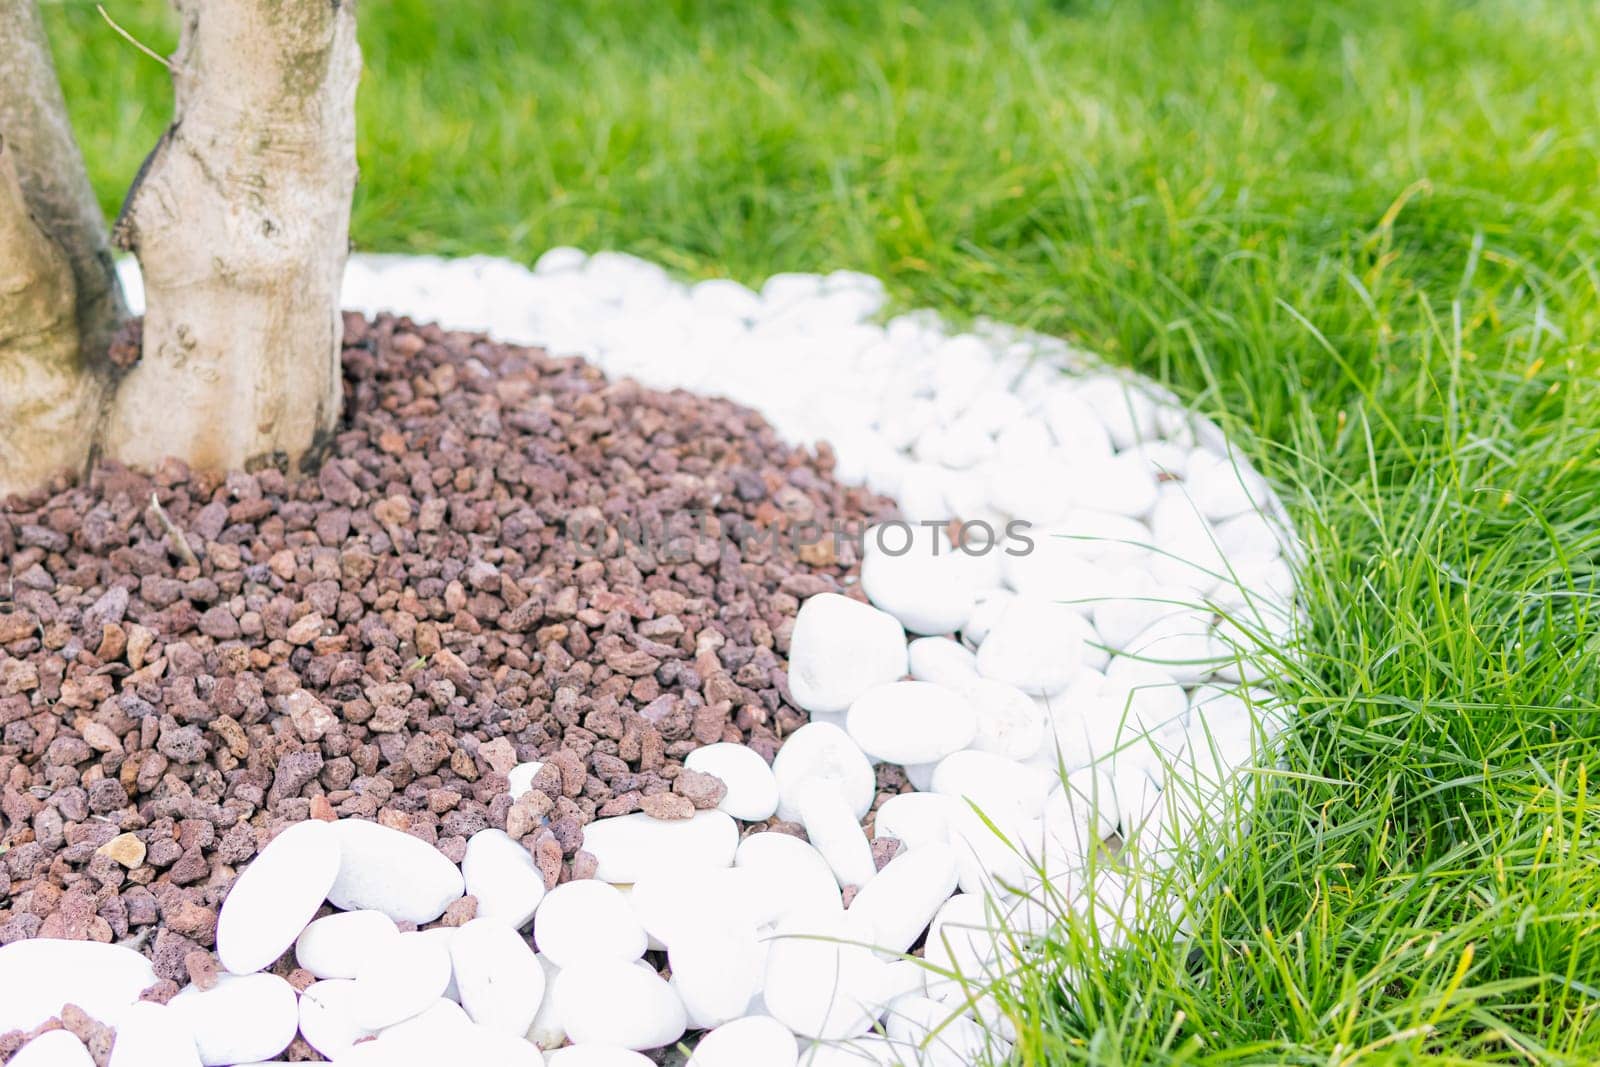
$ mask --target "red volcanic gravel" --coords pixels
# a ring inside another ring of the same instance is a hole
[[[831,455],[790,448],[753,412],[726,401],[610,381],[586,363],[396,319],[346,318],[346,418],[319,473],[292,481],[276,470],[203,477],[172,461],[149,477],[104,464],[80,484],[5,505],[0,527],[0,943],[42,935],[139,944],[167,982],[208,981],[218,905],[240,866],[286,821],[356,816],[403,828],[459,861],[471,833],[501,826],[528,846],[549,883],[593,871],[580,843],[588,819],[642,810],[678,818],[717,803],[720,782],[682,770],[681,757],[711,741],[742,741],[769,757],[806,716],[788,700],[783,658],[801,599],[833,588],[856,561],[830,539],[795,553],[766,539],[690,537],[654,553],[617,535],[631,523],[648,530],[687,510],[767,530],[885,518],[888,502],[831,480]],[[546,761],[531,793],[512,805],[505,772],[531,758]],[[880,769],[886,792],[905,788],[897,768]]]

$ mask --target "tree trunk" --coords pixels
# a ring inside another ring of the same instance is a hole
[[[37,489],[60,472],[79,473],[89,453],[101,393],[98,377],[86,371],[79,344],[74,281],[69,257],[33,219],[8,143],[0,139],[0,496]]]
[[[126,312],[116,277],[103,217],[89,182],[71,127],[49,47],[34,0],[0,0],[0,136],[8,141],[18,182],[34,221],[65,252],[78,295],[75,317],[79,346],[87,365],[99,369],[113,334]]]
[[[341,402],[339,290],[348,247],[348,218],[355,178],[354,101],[360,66],[353,0],[178,0],[182,36],[173,60],[175,119],[145,164],[114,230],[119,243],[137,254],[144,276],[146,307],[141,360],[120,383],[103,439],[106,455],[147,468],[170,454],[208,471],[276,465],[292,470],[314,464],[336,425]]]

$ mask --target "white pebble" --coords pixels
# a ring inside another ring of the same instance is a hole
[[[168,1006],[148,1001],[138,1001],[128,1006],[115,1020],[116,1035],[108,1063],[110,1067],[200,1067],[201,1063],[193,1032],[186,1022]]]
[[[40,1035],[27,1042],[8,1061],[10,1067],[94,1067],[94,1061],[81,1041],[66,1030],[53,1030]]]
[[[464,894],[464,884],[460,870],[436,849],[410,834],[373,822],[350,818],[331,824],[339,838],[341,858],[338,875],[328,893],[328,900],[342,910],[371,909],[381,911],[395,920],[422,924],[438,918],[450,903]]]
[[[735,868],[695,868],[653,871],[634,884],[626,895],[634,922],[642,927],[653,946],[670,949],[683,936],[691,935],[704,925],[720,925],[740,929],[752,929],[776,919],[785,907],[781,895],[767,894],[769,880],[753,869]]]
[[[532,782],[544,765],[542,761],[530,761],[517,764],[507,773],[508,791],[513,800],[517,799],[532,790]]]
[[[893,838],[900,841],[908,849],[931,843],[948,843],[950,819],[954,802],[950,797],[930,792],[920,791],[899,794],[888,799],[879,807],[874,817],[874,833],[877,838]]]
[[[16,1030],[29,1031],[59,1013],[68,1001],[95,1018],[104,1020],[138,998],[142,991],[157,982],[150,962],[137,952],[123,946],[86,941],[34,938],[0,946],[0,988],[6,991],[0,998],[0,1033]]]
[[[179,992],[168,1004],[193,1033],[202,1064],[210,1067],[270,1059],[287,1047],[298,1030],[298,1010],[295,990],[282,978],[267,972],[247,975],[220,974],[213,988],[204,991],[192,985]]]
[[[323,903],[340,869],[339,841],[330,823],[307,819],[280,832],[241,872],[226,896],[218,917],[216,935],[217,954],[225,969],[236,974],[245,974],[266,968],[282,955],[295,941]]]
[[[811,783],[797,797],[800,819],[812,844],[822,855],[842,886],[867,884],[876,872],[870,845],[856,817],[846,803],[825,783]]]
[[[539,948],[557,967],[566,968],[583,961],[631,962],[641,957],[646,949],[646,935],[627,899],[613,885],[597,880],[577,880],[559,885],[548,894],[535,917],[533,935]]]
[[[899,523],[870,528],[866,534],[866,548],[860,574],[861,586],[873,605],[895,617],[908,631],[920,634],[942,634],[957,630],[970,614],[978,592],[978,570],[970,558],[954,549],[942,529]]]
[[[811,722],[801,727],[787,738],[775,757],[773,769],[779,788],[778,817],[790,821],[798,820],[796,797],[802,786],[811,782],[823,782],[832,786],[850,807],[858,819],[864,817],[870,807],[876,792],[876,779],[870,763],[857,744],[839,726],[821,722]]]
[[[957,855],[947,844],[927,843],[897,855],[861,889],[852,902],[850,912],[865,918],[874,930],[873,948],[895,955],[906,953],[928,926],[938,909],[957,890]]]
[[[776,812],[778,801],[778,783],[772,769],[761,755],[743,744],[719,742],[696,749],[685,758],[684,764],[688,769],[716,776],[728,789],[718,809],[737,819],[749,822],[759,822],[770,818]]]
[[[750,1016],[726,1023],[703,1035],[688,1060],[686,1067],[797,1067],[798,1045],[793,1034],[779,1022],[769,1016]]]
[[[707,921],[689,927],[669,944],[668,959],[674,983],[689,1016],[702,1028],[718,1026],[744,1015],[761,990],[766,959],[766,947],[758,942],[754,929],[745,926]]]
[[[1049,777],[1033,768],[992,753],[965,750],[944,758],[935,768],[931,790],[955,800],[957,809],[972,805],[993,818],[1030,818],[1038,815],[1053,784]]]
[[[588,1044],[560,1048],[550,1053],[546,1061],[547,1067],[655,1067],[655,1062],[639,1052],[610,1045]]]
[[[1087,625],[1077,613],[1062,604],[1019,596],[1007,605],[980,647],[977,656],[980,673],[985,677],[1010,684],[1032,695],[1044,695],[1064,689],[1083,667],[1082,661]]]
[[[531,920],[546,892],[543,876],[536,867],[528,849],[501,830],[493,827],[476,832],[468,841],[461,867],[467,892],[478,900],[477,917],[497,919],[513,927],[522,928]]]
[[[736,869],[750,872],[762,885],[761,896],[772,904],[776,917],[781,917],[795,911],[828,906],[842,909],[840,887],[825,859],[812,844],[788,834],[767,831],[753,834],[740,841],[735,862]]]
[[[531,1028],[545,992],[545,971],[529,944],[513,929],[491,918],[475,918],[462,926],[448,948],[453,974],[461,1005],[473,1022],[484,1028],[520,1038]]]
[[[908,646],[909,671],[913,679],[958,688],[961,682],[978,677],[976,659],[973,652],[951,638],[936,636],[913,639]]]
[[[669,984],[648,968],[615,961],[584,962],[561,969],[551,991],[569,1038],[575,1044],[604,1043],[637,1050],[658,1048],[675,1042],[686,1030],[687,1018],[684,1006]]]
[[[971,704],[961,694],[932,682],[904,681],[885,684],[867,691],[853,702],[847,716],[847,732],[867,755],[901,765],[934,762],[969,745],[978,731],[978,717]]]
[[[298,1003],[298,1023],[300,1034],[310,1046],[329,1060],[336,1060],[362,1039],[376,1034],[378,1030],[362,1026],[356,1017],[361,995],[355,982],[347,979],[330,979],[312,983],[301,993]]]
[[[418,933],[401,933],[394,939],[381,943],[361,965],[356,977],[359,998],[355,1006],[355,1018],[362,1025],[372,1029],[381,1029],[417,1015],[442,997],[452,979],[450,956],[441,940]]]
[[[960,686],[959,693],[975,712],[977,729],[969,747],[1023,762],[1038,752],[1044,741],[1046,728],[1044,715],[1030,696],[1015,686],[985,678],[973,678]]]
[[[596,879],[614,883],[632,883],[654,870],[684,866],[723,867],[730,865],[738,843],[738,828],[732,818],[720,811],[700,811],[688,820],[658,820],[643,812],[593,821],[584,828],[583,848],[597,858]]]
[[[362,962],[384,942],[399,935],[395,921],[380,911],[361,910],[333,914],[316,919],[307,925],[294,944],[297,963],[319,979],[354,978]]]
[[[838,1040],[866,1033],[876,1020],[876,1004],[886,975],[883,964],[869,949],[874,933],[868,922],[847,912],[823,909],[794,913],[779,923],[772,937],[762,997],[770,1014],[798,1035],[824,1040]]]
[[[797,614],[791,637],[789,657],[789,685],[796,704],[808,711],[844,711],[858,695],[875,685],[899,679],[908,671],[904,630],[892,615],[838,594],[824,593],[807,598]]]

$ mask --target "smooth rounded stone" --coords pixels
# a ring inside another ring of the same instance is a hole
[[[857,818],[843,800],[825,783],[812,783],[802,790],[798,803],[800,819],[812,844],[822,855],[841,886],[865,886],[877,873],[870,845]]]
[[[844,730],[829,723],[811,722],[801,727],[787,738],[774,759],[773,769],[779,788],[778,817],[787,821],[798,821],[799,813],[796,800],[801,787],[812,782],[831,784],[859,819],[866,817],[876,793],[876,778],[868,758]]]
[[[1183,687],[1174,676],[1161,666],[1119,656],[1108,663],[1101,686],[1101,692],[1108,710],[1115,715],[1125,732],[1130,728],[1136,731],[1154,730],[1183,718],[1187,712],[1189,699]]]
[[[963,985],[983,985],[993,963],[1000,957],[1000,943],[1003,937],[985,894],[964,892],[951,897],[939,910],[930,926],[924,948],[924,986],[927,996],[937,1001],[962,992]]]
[[[811,1044],[800,1053],[799,1067],[906,1067],[911,1064],[920,1067],[922,1063],[916,1049],[875,1034],[842,1042],[819,1042]]]
[[[754,928],[703,922],[673,938],[668,950],[668,960],[674,985],[688,1015],[701,1028],[716,1027],[746,1014],[753,999],[761,992],[768,947],[759,943]]]
[[[1252,510],[1221,521],[1214,528],[1218,546],[1225,558],[1231,560],[1260,559],[1271,560],[1282,554],[1285,537],[1262,513]]]
[[[860,572],[861,588],[873,605],[895,617],[910,632],[920,634],[942,634],[956,631],[970,614],[978,592],[978,571],[971,558],[955,550],[942,529],[896,523],[868,528],[865,537],[865,550]]]
[[[970,807],[958,805],[952,818],[950,846],[955,853],[959,888],[964,892],[996,894],[1018,888],[1027,879],[1031,864],[1026,850],[1029,816],[1012,812],[998,815],[981,814]]]
[[[757,832],[740,841],[735,861],[736,869],[749,872],[761,885],[760,898],[769,902],[776,920],[795,911],[829,906],[842,910],[840,886],[825,858],[813,845],[788,834],[773,832]]]
[[[948,756],[935,767],[932,790],[955,800],[957,810],[974,806],[993,818],[1024,818],[1036,816],[1042,811],[1046,797],[1054,784],[1050,777],[1036,769],[992,753],[966,750]]]
[[[582,269],[588,257],[584,251],[570,246],[556,246],[545,251],[535,262],[533,269],[536,274],[546,275],[574,271]]]
[[[382,1032],[376,1042],[355,1046],[351,1052],[358,1055],[371,1046],[380,1054],[370,1061],[375,1065],[401,1064],[428,1067],[443,1063],[466,1063],[478,1067],[542,1067],[544,1058],[536,1047],[523,1039],[475,1025],[459,1006],[448,1000],[438,1000],[427,1009]]]
[[[223,967],[234,974],[247,974],[268,967],[293,944],[325,900],[339,872],[341,860],[339,840],[331,824],[313,819],[291,825],[272,839],[237,877],[223,902],[217,921],[216,950]]]
[[[1101,644],[1112,650],[1120,651],[1128,647],[1139,634],[1176,608],[1171,591],[1164,593],[1154,581],[1141,575],[1130,580],[1122,594],[1095,602],[1089,615]]]
[[[215,985],[207,991],[192,985],[179,992],[168,1004],[193,1033],[202,1064],[209,1067],[270,1059],[287,1047],[297,1032],[299,1022],[296,992],[281,976],[265,973],[239,975],[220,974]]]
[[[1113,777],[1107,771],[1094,767],[1085,767],[1071,773],[1047,799],[1042,813],[1043,827],[1048,835],[1071,855],[1087,856],[1095,846],[1115,832],[1118,824],[1117,796]]]
[[[193,1031],[169,1006],[140,1000],[124,1009],[114,1021],[116,1033],[107,1067],[202,1067]]]
[[[30,1031],[60,1012],[65,1003],[74,1003],[95,1019],[108,1019],[139,998],[140,993],[158,980],[148,959],[124,946],[87,941],[34,938],[0,946],[0,989],[7,991],[0,999],[0,1034],[13,1030]]]
[[[1119,831],[1125,839],[1130,839],[1140,834],[1147,823],[1158,816],[1170,797],[1164,797],[1162,786],[1143,768],[1136,765],[1115,768],[1112,774],[1112,784],[1117,806]],[[1174,791],[1174,796],[1184,793],[1182,789]]]
[[[919,996],[910,996],[895,1002],[885,1021],[885,1033],[890,1040],[919,1051],[919,1062],[934,1067],[960,1067],[981,1062],[1004,1063],[1011,1053],[1010,1043],[991,1034],[977,1022],[943,1003]]]
[[[975,653],[949,637],[934,636],[914,639],[908,645],[909,671],[913,679],[956,688],[962,683],[978,676]]]
[[[1161,668],[1180,684],[1194,684],[1208,677],[1229,655],[1212,630],[1208,616],[1198,611],[1182,610],[1167,615],[1139,634],[1122,653],[1128,658]]]
[[[1002,513],[1038,526],[1047,526],[1065,515],[1075,502],[1072,486],[1076,466],[1061,453],[1053,450],[1045,454],[1012,458],[1007,462],[990,466],[988,504]]]
[[[555,1000],[549,992],[560,969],[541,953],[537,953],[536,957],[544,974],[543,995],[533,1020],[525,1035],[526,1039],[542,1049],[555,1049],[566,1041],[565,1028],[556,1010]]]
[[[868,920],[875,932],[873,947],[881,952],[897,956],[907,952],[927,927],[940,907],[955,892],[958,882],[956,853],[948,845],[934,842],[922,844],[898,855],[858,892],[848,910]]]
[[[560,1048],[550,1053],[546,1060],[546,1067],[655,1067],[655,1062],[639,1052],[611,1045],[587,1044]]]
[[[1096,418],[1107,430],[1115,447],[1120,451],[1158,437],[1157,405],[1144,391],[1129,381],[1110,375],[1101,375],[1082,379],[1072,383],[1072,393],[1096,414]]]
[[[600,880],[579,880],[560,884],[546,896],[535,917],[533,934],[540,951],[557,967],[566,968],[583,961],[631,962],[641,957],[647,949],[646,934],[627,898],[612,885]]]
[[[874,836],[880,838],[893,838],[900,841],[906,849],[915,849],[925,844],[948,844],[950,819],[955,801],[946,796],[930,792],[909,792],[890,797],[878,809],[874,816]]]
[[[94,1067],[94,1060],[80,1040],[65,1030],[53,1030],[40,1035],[27,1042],[8,1061],[10,1067]]]
[[[312,983],[301,993],[298,1003],[298,1023],[300,1034],[310,1046],[329,1060],[336,1060],[359,1041],[377,1033],[376,1029],[363,1026],[356,1020],[361,994],[355,982],[347,979],[329,979]]]
[[[1052,392],[1042,406],[1041,413],[1043,422],[1056,443],[1066,452],[1087,458],[1108,458],[1112,455],[1113,447],[1110,435],[1094,409],[1080,396],[1068,389],[1059,389]]]
[[[1128,517],[1139,517],[1147,514],[1156,503],[1158,492],[1158,482],[1141,456],[1119,455],[1079,464],[1074,470],[1073,493],[1077,504]]]
[[[1007,605],[977,652],[979,670],[983,677],[1013,685],[1031,695],[1044,695],[1064,689],[1082,669],[1087,625],[1076,612],[1063,604],[1020,596]]]
[[[393,919],[379,911],[361,910],[333,914],[313,920],[295,941],[295,954],[297,963],[319,979],[354,978],[362,962],[384,942],[398,936],[399,931]]]
[[[861,693],[876,685],[902,678],[907,672],[906,636],[900,622],[891,614],[835,593],[822,593],[808,598],[797,613],[791,636],[789,656],[789,687],[796,704],[807,711],[843,711]]]
[[[521,1039],[531,1027],[545,992],[545,971],[532,949],[515,930],[494,919],[477,917],[463,925],[449,947],[449,954],[460,1003],[472,1021],[482,1027]]]
[[[932,789],[932,777],[937,764],[907,764],[902,768],[914,789],[925,792]]]
[[[976,676],[962,684],[958,691],[975,713],[978,727],[968,747],[1019,761],[1026,760],[1038,752],[1044,741],[1046,730],[1045,716],[1029,695],[1012,685]]]
[[[866,754],[888,762],[904,765],[935,762],[971,743],[979,730],[978,714],[962,694],[932,682],[900,681],[876,687],[861,695],[848,709],[847,732]]]
[[[528,761],[514,765],[507,774],[508,792],[514,801],[532,790],[533,780],[542,769],[544,765],[542,761]]]
[[[528,849],[501,830],[491,827],[477,832],[469,839],[461,865],[466,892],[478,900],[476,915],[481,918],[494,918],[516,928],[523,928],[532,919],[546,893],[543,877],[535,865]]]
[[[701,926],[714,925],[753,930],[763,924],[775,921],[787,905],[781,892],[768,892],[771,879],[762,872],[746,868],[657,870],[634,884],[627,897],[630,908],[630,920],[641,926],[649,939],[670,950],[681,937],[694,934]],[[828,871],[829,888],[838,893]]]
[[[797,1040],[787,1028],[771,1016],[750,1016],[728,1022],[704,1034],[687,1061],[687,1067],[796,1067],[799,1052]]]
[[[417,933],[401,933],[394,939],[380,943],[359,968],[356,978],[358,997],[354,1012],[357,1023],[372,1029],[382,1029],[419,1014],[443,996],[452,979],[450,955],[442,940]]]
[[[678,1040],[686,1030],[687,1016],[683,1003],[665,980],[646,967],[615,961],[586,961],[561,969],[550,993],[557,1001],[557,1011],[573,1044],[602,1043],[638,1050],[660,1048]]]
[[[882,986],[887,976],[883,964],[869,947],[876,933],[864,917],[829,909],[815,909],[792,914],[779,923],[772,937],[762,997],[770,1014],[796,1034],[820,1040],[838,1040],[867,1033],[875,1021]]]
[[[762,822],[776,813],[778,802],[778,784],[775,774],[762,756],[745,745],[727,742],[718,742],[694,750],[685,758],[684,765],[690,770],[713,775],[723,782],[727,790],[717,808],[733,817],[748,822]]]
[[[723,811],[699,811],[688,820],[659,820],[643,812],[593,821],[584,827],[583,848],[595,856],[597,863],[595,878],[612,883],[634,883],[654,870],[686,866],[703,867],[724,867],[730,865],[738,845],[738,829],[733,819]],[[808,727],[791,736],[790,742]]]
[[[1242,458],[1220,456],[1198,449],[1191,459],[1185,482],[1198,507],[1206,518],[1215,522],[1256,510],[1271,497],[1265,482]]]
[[[998,587],[979,591],[972,610],[960,628],[962,637],[973,646],[981,646],[1005,609],[1016,596],[1014,590]]]
[[[432,846],[406,833],[374,822],[350,818],[330,824],[339,837],[341,859],[338,874],[326,897],[339,910],[379,910],[398,922],[425,923],[437,919],[451,902],[463,896],[464,882],[460,870]]]

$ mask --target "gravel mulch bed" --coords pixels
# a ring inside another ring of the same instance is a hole
[[[729,739],[769,755],[807,716],[790,702],[782,667],[794,616],[804,597],[835,588],[856,561],[831,541],[797,552],[700,536],[656,555],[612,538],[596,553],[594,531],[700,509],[725,526],[864,523],[891,514],[889,502],[833,482],[831,456],[788,448],[756,414],[729,402],[609,381],[589,364],[396,319],[346,318],[346,419],[319,474],[291,482],[275,470],[203,478],[172,462],[150,476],[102,465],[82,484],[6,505],[0,521],[0,944],[41,935],[139,944],[163,978],[180,985],[208,965],[219,903],[237,872],[283,822],[357,815],[408,830],[459,862],[471,833],[501,826],[531,849],[548,884],[589,873],[580,828],[596,815],[694,810],[718,802],[679,761],[697,746]],[[505,772],[530,759],[545,761],[530,793],[512,804]],[[879,768],[885,792],[905,788],[898,768]]]

